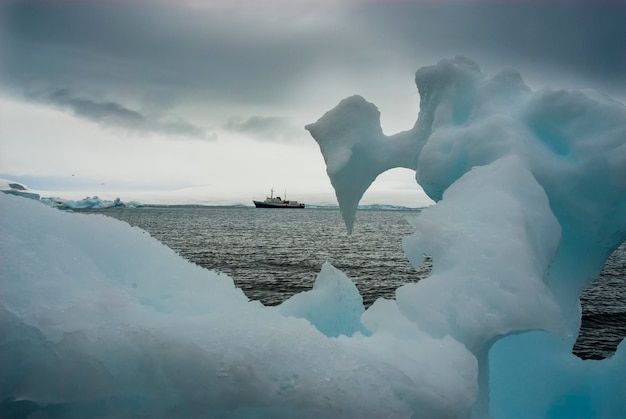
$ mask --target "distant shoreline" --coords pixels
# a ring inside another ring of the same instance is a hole
[[[113,211],[121,209],[136,209],[159,208],[232,208],[257,209],[253,206],[244,204],[220,205],[202,204],[141,204],[141,206],[137,208],[120,206],[118,207],[91,208],[75,208],[74,211],[79,212]],[[371,204],[369,205],[362,205],[358,206],[358,210],[374,210],[397,211],[414,211],[418,212],[427,207],[418,207],[420,208],[377,204]],[[310,204],[304,209],[329,210],[338,210],[340,209],[338,205],[316,205]]]

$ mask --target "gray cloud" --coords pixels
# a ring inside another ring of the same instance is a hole
[[[422,54],[437,55],[441,58],[459,54],[471,57],[483,64],[487,63],[495,67],[510,66],[520,69],[526,74],[532,72],[549,74],[551,80],[558,83],[569,77],[587,81],[591,84],[585,87],[605,88],[615,94],[615,89],[623,97],[626,93],[626,0],[523,1],[468,1],[419,2],[401,1],[390,7],[383,2],[365,2],[355,9],[355,19],[374,31],[385,44],[394,45],[400,55],[408,57]]]
[[[68,88],[57,90],[48,95],[35,97],[37,99],[71,111],[76,115],[98,123],[131,131],[183,136],[204,139],[209,138],[203,129],[189,123],[178,117],[145,115],[137,111],[129,109],[117,103],[108,101],[97,101],[75,96]]]
[[[239,117],[233,117],[229,119],[224,128],[231,131],[247,134],[259,140],[285,142],[292,142],[297,139],[303,137],[306,132],[302,129],[298,129],[288,118],[282,117],[269,117],[253,116],[246,119]]]
[[[114,88],[130,95],[142,93],[156,87],[169,89],[200,101],[214,99],[227,103],[250,102],[262,103],[282,101],[290,87],[298,84],[301,75],[317,61],[312,46],[328,39],[315,30],[292,26],[290,20],[277,18],[275,13],[253,3],[247,4],[253,12],[246,12],[247,8],[228,5],[195,9],[172,2],[56,2],[21,0],[3,2],[0,41],[2,77],[12,84],[25,85],[34,80],[44,80],[58,86]]]
[[[536,1],[436,1],[353,2],[285,1],[191,2],[153,1],[147,2],[10,0],[0,3],[0,70],[4,91],[19,90],[42,81],[56,89],[69,86],[74,92],[98,89],[115,93],[116,98],[128,98],[131,103],[158,90],[187,104],[264,105],[292,106],[307,99],[299,97],[303,83],[336,84],[366,74],[379,83],[378,89],[385,89],[384,74],[389,67],[403,63],[409,73],[444,56],[462,54],[495,67],[512,66],[520,69],[525,76],[533,71],[559,83],[567,76],[586,81],[586,87],[599,88],[622,97],[626,96],[625,22],[626,2],[616,0],[544,2]]]

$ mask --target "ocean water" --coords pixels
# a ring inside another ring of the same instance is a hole
[[[266,305],[276,305],[298,292],[310,290],[323,262],[328,261],[348,275],[355,282],[367,307],[379,297],[394,298],[396,288],[403,284],[418,281],[428,275],[431,266],[428,258],[420,269],[411,268],[401,248],[402,238],[412,232],[406,217],[416,217],[418,210],[362,210],[357,213],[357,220],[353,234],[348,236],[338,209],[295,209],[283,210],[242,207],[184,207],[150,207],[135,209],[117,208],[80,211],[108,215],[143,229],[188,260],[206,268],[228,274],[249,298],[260,301]],[[583,311],[581,332],[573,352],[582,358],[600,359],[611,355],[620,341],[626,336],[626,242],[612,254],[600,276],[581,296]]]

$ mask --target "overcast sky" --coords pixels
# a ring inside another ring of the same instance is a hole
[[[83,194],[142,199],[157,202],[251,203],[252,197],[263,198],[271,187],[301,201],[329,202],[335,198],[317,145],[303,128],[346,97],[358,93],[380,108],[384,132],[390,134],[413,127],[420,103],[413,79],[417,68],[460,53],[478,62],[484,72],[491,75],[502,67],[516,67],[530,87],[596,88],[624,103],[626,96],[626,1],[418,1],[314,0],[26,1],[0,1],[0,177],[21,181],[38,190],[60,191],[68,197]],[[424,201],[411,171],[398,169],[379,177],[367,198],[372,201],[418,206]]]

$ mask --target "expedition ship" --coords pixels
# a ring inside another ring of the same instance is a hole
[[[305,208],[305,203],[298,203],[298,201],[283,199],[279,196],[275,197],[273,195],[273,189],[271,189],[270,197],[266,197],[265,201],[260,201],[252,200],[256,208]]]

